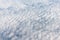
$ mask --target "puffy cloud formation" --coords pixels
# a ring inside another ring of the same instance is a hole
[[[0,0],[0,40],[60,40],[60,0]]]

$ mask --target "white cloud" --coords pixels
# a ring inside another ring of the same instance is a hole
[[[0,8],[9,8],[7,7],[11,6],[19,8],[24,8],[26,6],[24,4],[17,0],[18,1],[14,0],[16,1],[10,0],[0,0]]]

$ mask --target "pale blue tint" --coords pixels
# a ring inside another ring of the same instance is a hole
[[[60,40],[60,0],[0,0],[0,40]]]

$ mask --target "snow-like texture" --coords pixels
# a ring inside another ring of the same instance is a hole
[[[60,0],[0,0],[0,40],[60,40]]]

